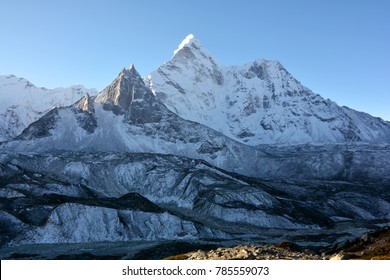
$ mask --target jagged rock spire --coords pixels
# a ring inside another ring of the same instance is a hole
[[[161,118],[161,108],[164,107],[155,97],[149,88],[144,83],[141,77],[133,65],[132,65],[127,69],[122,69],[117,78],[105,89],[96,97],[95,102],[102,103],[105,109],[113,111],[116,114],[125,114],[127,120],[133,123],[142,123],[159,121]]]
[[[95,112],[95,111],[94,107],[93,102],[88,93],[86,93],[84,97],[76,104],[77,108],[79,108],[81,110],[88,112]]]
[[[132,65],[127,69],[123,68],[116,79],[105,89],[97,96],[96,101],[105,104],[109,104],[117,106],[124,110],[127,110],[131,104],[134,98],[134,93],[139,85],[138,80],[141,78],[133,65]]]

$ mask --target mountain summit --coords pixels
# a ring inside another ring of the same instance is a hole
[[[127,69],[123,69],[112,83],[96,96],[95,102],[103,104],[104,109],[113,111],[116,114],[125,114],[127,119],[134,123],[157,122],[162,118],[158,113],[161,109],[162,103],[157,102],[151,91],[145,86],[141,77],[133,65],[132,65]]]
[[[185,119],[195,121],[210,127],[238,141],[254,146],[265,144],[339,143],[352,142],[390,142],[390,123],[363,113],[344,107],[340,107],[335,103],[316,94],[296,80],[278,61],[259,59],[253,62],[238,66],[226,66],[216,61],[193,35],[189,35],[180,45],[171,59],[145,78],[146,83],[154,93],[169,109]]]
[[[178,47],[173,53],[172,61],[173,60],[178,60],[182,62],[186,62],[183,60],[189,60],[192,62],[200,62],[205,59],[207,60],[212,58],[208,52],[202,45],[198,39],[192,34],[190,34],[180,43]]]
[[[95,101],[106,105],[107,106],[116,106],[118,110],[121,109],[124,111],[128,110],[134,102],[138,102],[144,99],[144,96],[151,93],[145,88],[141,81],[142,80],[139,74],[132,64],[128,69],[124,68],[122,70],[114,81],[101,92],[96,96]]]
[[[192,43],[194,46],[199,45],[199,44],[198,40],[195,38],[193,34],[189,34],[180,44],[176,50],[174,51],[174,55],[175,55],[184,48],[187,47],[189,47]]]

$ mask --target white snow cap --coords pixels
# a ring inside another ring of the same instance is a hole
[[[181,42],[178,48],[174,51],[174,55],[187,45],[188,45],[196,40],[195,36],[192,34],[188,34],[190,35],[187,35],[185,39]]]

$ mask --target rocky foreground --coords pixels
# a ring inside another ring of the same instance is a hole
[[[336,260],[355,259],[378,260],[390,260],[390,228],[387,227],[380,230],[366,234],[355,240],[346,242],[318,250],[313,251],[290,242],[284,242],[274,245],[243,245],[227,248],[218,248],[210,251],[200,250],[165,258],[169,260],[276,260],[280,259],[285,260]]]
[[[276,260],[343,260],[347,259],[390,260],[390,227],[380,229],[370,232],[354,240],[349,240],[326,247],[303,247],[291,242],[283,242],[272,245],[240,245],[232,247],[223,247],[213,244],[178,242],[107,242],[68,244],[40,244],[6,248],[0,249],[0,259],[39,259],[62,260],[66,259],[79,260],[156,260],[160,259],[171,260]]]
[[[319,260],[328,259],[328,256],[323,256],[307,251],[302,251],[292,248],[297,245],[288,242],[284,242],[276,245],[243,245],[227,248],[219,248],[215,250],[206,251],[200,250],[167,258],[175,260],[179,259],[186,260],[184,259],[191,260],[254,260],[258,259],[267,260],[274,260],[278,259],[291,260]]]

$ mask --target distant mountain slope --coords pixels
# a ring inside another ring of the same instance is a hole
[[[248,175],[254,175],[258,173],[257,159],[261,152],[231,139],[203,125],[183,119],[170,111],[152,93],[133,66],[128,69],[123,69],[111,84],[93,99],[87,95],[74,105],[53,109],[37,121],[30,125],[14,140],[2,145],[5,150],[24,152],[38,152],[63,150],[68,151],[97,151],[120,152],[139,152],[171,154],[205,160],[219,167]],[[246,166],[241,163],[247,161]]]
[[[189,35],[179,46],[171,60],[161,66],[146,78],[145,82],[169,109],[186,119],[198,122],[219,131],[236,140],[253,146],[261,144],[335,143],[351,142],[390,142],[390,123],[378,118],[340,106],[328,99],[323,98],[302,85],[277,61],[261,59],[241,66],[225,66],[214,59],[201,45],[193,35]]]
[[[71,105],[84,96],[87,92],[92,95],[96,94],[96,89],[87,89],[81,85],[77,85],[67,88],[58,88],[54,89],[38,88],[25,79],[11,75],[5,76],[0,74],[0,141],[9,140],[20,134],[28,125],[37,120],[54,107],[67,106]]]
[[[106,152],[134,152],[168,154],[204,160],[222,169],[249,176],[266,179],[284,178],[297,179],[331,179],[351,181],[378,181],[388,182],[389,177],[386,171],[388,159],[388,145],[379,146],[361,145],[327,145],[319,146],[301,145],[278,147],[264,145],[256,147],[243,144],[201,124],[183,119],[170,111],[146,86],[136,69],[132,66],[128,69],[123,69],[112,83],[93,99],[88,94],[72,106],[55,108],[38,120],[30,125],[13,141],[3,143],[0,147],[3,151],[24,152],[80,151],[87,152],[99,151]]]

